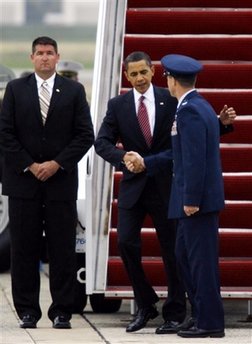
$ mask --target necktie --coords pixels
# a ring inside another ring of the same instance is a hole
[[[45,124],[49,107],[50,103],[50,94],[47,88],[48,84],[45,82],[43,82],[41,86],[41,88],[39,96],[40,106],[42,118],[43,124]]]
[[[149,148],[151,145],[152,141],[152,137],[149,120],[147,109],[143,101],[144,101],[145,97],[143,96],[142,95],[139,99],[138,116],[137,114],[139,124],[140,126],[146,142]]]

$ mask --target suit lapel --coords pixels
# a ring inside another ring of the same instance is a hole
[[[43,125],[42,118],[39,101],[39,96],[37,86],[36,77],[35,79],[35,74],[32,74],[28,81],[29,86],[31,94],[30,100],[34,108],[35,110],[36,108],[35,114],[41,125]]]
[[[49,120],[49,119],[52,114],[54,108],[56,104],[59,100],[60,99],[63,92],[62,83],[63,83],[62,81],[63,79],[57,74],[56,74],[53,91],[52,94],[50,102],[50,104],[47,116],[47,120]]]

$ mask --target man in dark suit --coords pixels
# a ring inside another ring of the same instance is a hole
[[[168,296],[163,306],[162,313],[165,323],[156,329],[156,334],[173,333],[177,332],[186,315],[186,307],[184,289],[177,275],[175,256],[175,244],[176,230],[175,221],[167,218],[167,213],[172,175],[172,164],[151,178],[144,172],[137,175],[128,171],[124,164],[131,159],[131,151],[135,151],[144,157],[164,151],[171,148],[171,138],[170,133],[176,110],[177,102],[165,89],[153,86],[151,82],[154,72],[154,68],[148,55],[143,52],[134,52],[125,59],[124,65],[126,77],[133,87],[130,91],[111,99],[108,103],[107,113],[104,119],[95,142],[96,152],[104,159],[117,167],[121,165],[123,176],[120,186],[118,202],[118,242],[120,253],[133,288],[135,300],[138,307],[138,311],[134,319],[126,328],[127,333],[142,329],[150,319],[154,319],[158,314],[155,304],[158,300],[158,296],[146,278],[141,261],[141,228],[145,217],[147,213],[151,216],[159,239],[165,269],[169,283]],[[145,96],[144,102],[149,116],[151,139],[150,146],[146,141],[137,118],[140,104],[141,95]],[[124,149],[119,149],[117,145],[119,140]],[[227,109],[235,116],[234,109]],[[222,114],[226,118],[226,106]]]
[[[172,96],[177,97],[178,105],[171,132],[172,140],[172,150],[144,158],[144,163],[148,174],[158,173],[159,169],[165,167],[171,158],[174,162],[174,171],[168,212],[169,218],[178,220],[176,244],[176,257],[181,274],[192,308],[194,323],[190,328],[179,330],[178,335],[182,337],[194,338],[211,337],[224,337],[224,314],[220,291],[218,256],[218,215],[220,210],[224,208],[224,192],[219,145],[219,126],[216,114],[211,106],[195,89],[196,75],[202,70],[202,65],[197,61],[187,56],[179,55],[167,55],[160,60],[166,71],[168,88]],[[134,172],[134,168],[128,164],[129,168]]]
[[[26,77],[17,79],[8,83],[3,101],[0,119],[0,141],[4,154],[3,179],[3,194],[9,195],[9,208],[11,247],[11,262],[12,290],[14,305],[21,321],[20,328],[35,328],[42,314],[39,302],[40,279],[39,270],[40,249],[42,237],[44,231],[47,238],[49,257],[49,273],[52,302],[48,311],[48,316],[53,323],[53,328],[71,328],[70,322],[74,295],[75,265],[75,240],[77,216],[76,204],[78,184],[78,173],[77,164],[93,144],[94,138],[93,127],[84,88],[81,84],[57,75],[55,70],[59,55],[56,41],[48,37],[39,37],[33,41],[31,57],[35,72]],[[41,90],[45,87],[46,96],[42,97]]]

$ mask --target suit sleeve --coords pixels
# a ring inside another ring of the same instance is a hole
[[[157,154],[148,156],[144,158],[144,162],[146,167],[147,173],[147,175],[152,176],[153,176],[161,172],[166,172],[171,171],[172,161],[173,157],[172,150],[170,149],[165,151],[164,151]]]
[[[117,122],[116,111],[114,104],[113,99],[108,102],[108,106],[107,111],[97,135],[94,146],[97,154],[110,163],[115,166],[118,166],[121,162],[126,151],[120,148],[118,148],[117,144],[120,138],[119,133],[119,126]]]
[[[6,88],[1,110],[0,123],[0,146],[3,151],[8,153],[8,161],[18,173],[22,173],[27,166],[29,166],[33,163],[33,159],[29,153],[21,144],[17,137],[15,127],[15,111],[14,107],[15,101],[15,97],[14,92],[12,87],[12,83],[8,83]]]
[[[72,138],[66,146],[54,159],[56,161],[66,170],[71,170],[80,160],[84,156],[94,143],[94,133],[92,121],[89,106],[87,101],[84,87],[81,84],[77,83],[78,87],[74,101],[75,101],[75,108],[73,116],[74,117],[72,133]]]
[[[223,135],[231,132],[235,130],[234,129],[233,125],[229,124],[231,125],[224,125],[219,118],[220,135]]]

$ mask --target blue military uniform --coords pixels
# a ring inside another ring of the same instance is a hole
[[[177,261],[192,308],[192,314],[195,319],[194,328],[187,331],[181,331],[177,334],[186,337],[224,337],[224,314],[220,291],[218,256],[218,213],[224,206],[224,193],[219,146],[219,125],[217,116],[211,105],[193,88],[182,96],[179,100],[176,116],[172,129],[172,150],[152,159],[151,157],[145,159],[145,164],[150,171],[154,168],[154,164],[163,163],[165,159],[173,158],[174,166],[172,187],[169,206],[169,217],[178,219],[178,224],[176,244],[176,251]],[[166,55],[161,61],[167,75],[176,78],[178,82],[192,78],[202,69],[202,65],[197,61],[189,57],[180,55]],[[200,209],[193,215],[187,216],[184,210],[184,206],[198,207]]]

